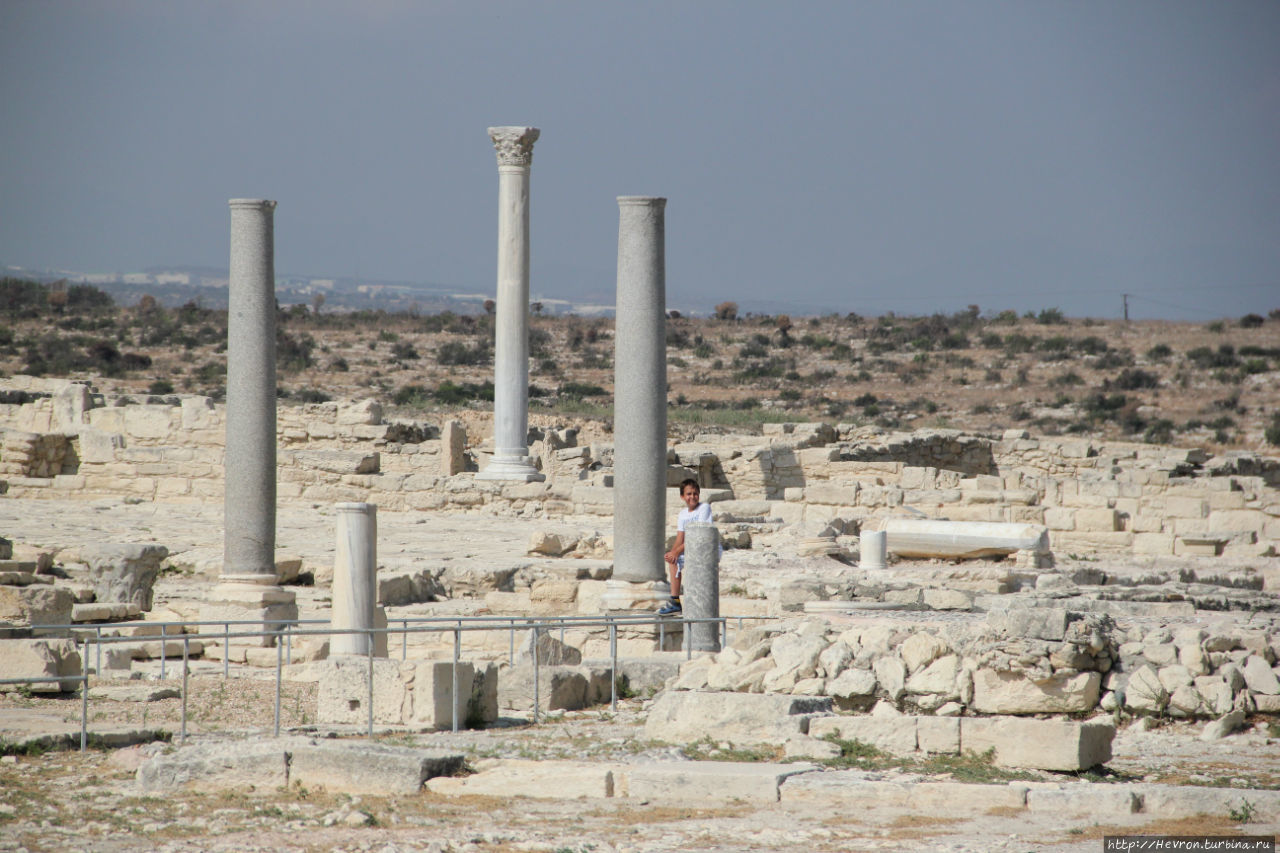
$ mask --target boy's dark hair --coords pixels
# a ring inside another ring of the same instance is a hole
[[[697,481],[692,478],[687,478],[680,483],[679,490],[679,494],[683,495],[686,487],[692,486],[700,495],[700,487]]]

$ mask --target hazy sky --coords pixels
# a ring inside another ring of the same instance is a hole
[[[277,271],[439,282],[472,292],[494,292],[497,165],[485,128],[499,123],[539,126],[532,173],[532,292],[545,296],[596,294],[613,301],[618,194],[666,195],[668,306],[691,308],[726,300],[800,313],[828,308],[866,313],[1060,307],[1072,314],[1117,315],[1127,290],[1135,317],[1233,316],[1280,307],[1280,1],[1179,0],[742,2],[437,2],[257,0],[250,2],[0,0],[0,263],[88,271],[133,271],[156,265],[227,265],[229,197],[276,198]]]

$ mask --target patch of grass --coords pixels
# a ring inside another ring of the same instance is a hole
[[[893,756],[873,746],[857,740],[844,740],[833,735],[825,738],[840,747],[842,755],[820,762],[829,767],[842,769],[883,770],[893,769],[930,775],[945,775],[954,781],[985,784],[995,784],[1021,780],[1034,780],[1038,778],[1034,773],[998,767],[994,763],[994,748],[981,754],[967,752],[960,755],[931,755],[921,758]]]
[[[720,748],[709,736],[684,746],[681,751],[688,759],[696,761],[757,762],[768,762],[780,760],[782,748],[765,746],[757,747],[732,747],[725,749]]]
[[[1242,798],[1239,808],[1230,808],[1227,815],[1234,821],[1241,823],[1249,823],[1253,821],[1257,813],[1256,807],[1248,800]]]

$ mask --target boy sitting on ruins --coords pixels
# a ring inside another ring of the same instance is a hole
[[[685,530],[687,524],[691,522],[712,522],[712,512],[709,504],[700,502],[700,488],[696,480],[689,478],[680,483],[680,495],[686,506],[679,514],[677,524],[677,533],[673,546],[663,557],[669,566],[671,599],[658,610],[659,615],[672,615],[681,613],[682,607],[680,598],[682,570],[684,566]]]

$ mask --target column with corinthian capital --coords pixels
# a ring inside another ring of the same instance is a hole
[[[506,126],[489,128],[488,132],[496,150],[499,175],[499,206],[494,391],[494,456],[476,479],[524,482],[543,481],[544,477],[533,465],[527,444],[528,422],[529,212],[529,186],[533,146],[540,133],[538,128]]]

